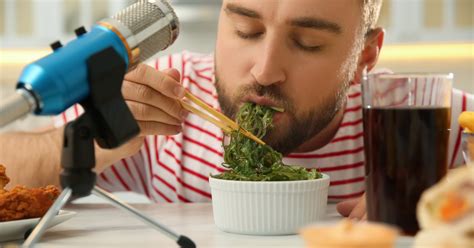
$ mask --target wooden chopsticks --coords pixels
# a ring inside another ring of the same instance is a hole
[[[265,145],[263,141],[248,131],[239,126],[239,125],[229,118],[206,104],[186,90],[185,97],[206,111],[206,113],[194,107],[190,104],[184,101],[180,101],[181,105],[186,109],[191,112],[212,123],[227,133],[234,131],[238,131],[247,137],[251,139],[260,144]]]

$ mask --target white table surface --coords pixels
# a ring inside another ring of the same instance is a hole
[[[178,247],[175,242],[125,212],[107,204],[74,204],[65,209],[78,212],[73,218],[48,230],[43,237],[37,247]],[[253,236],[228,233],[219,230],[214,224],[211,203],[193,203],[187,204],[175,203],[173,204],[132,204],[132,205],[155,219],[172,230],[179,234],[188,236],[200,247],[243,247],[247,248],[254,247],[304,247],[304,241],[297,235],[275,236]],[[333,222],[342,218],[337,213],[334,204],[329,204],[327,211],[328,215],[324,221]]]

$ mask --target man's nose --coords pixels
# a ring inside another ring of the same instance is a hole
[[[269,41],[265,42],[261,51],[256,53],[255,63],[250,71],[252,75],[258,84],[265,86],[276,84],[280,84],[286,80],[286,73],[283,66],[284,62],[284,55],[282,49],[279,45],[277,41]]]

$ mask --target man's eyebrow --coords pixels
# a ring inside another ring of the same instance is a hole
[[[342,30],[341,26],[333,22],[327,21],[328,20],[319,19],[308,17],[301,17],[303,18],[299,18],[289,21],[290,25],[304,28],[308,28],[320,30],[325,30],[331,32],[335,34],[339,34],[343,31]]]
[[[229,3],[229,4],[226,5],[225,11],[229,13],[229,12],[235,14],[244,16],[252,18],[261,19],[261,15],[257,12],[253,10],[234,4]]]

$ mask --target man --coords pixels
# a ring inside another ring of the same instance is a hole
[[[151,64],[156,68],[142,65],[125,77],[122,92],[141,129],[140,137],[113,151],[97,149],[98,185],[108,190],[132,190],[146,195],[156,202],[180,201],[184,202],[209,201],[211,196],[207,177],[222,171],[222,131],[193,114],[186,112],[178,102],[183,96],[186,88],[213,107],[222,110],[227,116],[233,116],[243,102],[283,107],[285,112],[274,117],[275,127],[263,140],[285,154],[285,162],[318,168],[331,177],[329,199],[335,201],[359,197],[364,193],[364,163],[361,112],[360,80],[364,70],[370,70],[375,66],[384,38],[383,30],[375,26],[382,0],[280,0],[224,0],[220,16],[215,55],[205,56],[185,52],[160,59]],[[57,183],[62,132],[62,125],[78,116],[82,110],[75,106],[56,120],[56,128],[36,134],[17,133],[1,135],[0,140],[3,147],[0,152],[0,161],[9,167],[13,183],[36,185]],[[340,204],[341,214],[361,218],[365,213],[364,201],[355,200]],[[473,98],[459,98],[456,92],[452,117],[457,116],[463,106],[473,106]],[[451,147],[452,163],[460,162],[459,151]],[[453,121],[453,138],[459,134],[457,123]]]

